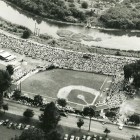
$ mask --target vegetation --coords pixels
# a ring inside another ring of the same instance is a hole
[[[80,131],[81,128],[84,124],[84,120],[80,118],[79,117],[77,124],[77,125]]]
[[[133,134],[130,140],[140,140],[140,136],[136,135],[135,137]]]
[[[83,115],[85,116],[89,116],[90,120],[89,121],[89,130],[87,131],[90,131],[91,122],[91,118],[95,116],[95,111],[90,107],[85,107],[83,110]]]
[[[106,132],[106,137],[108,137],[108,134],[111,132],[107,127],[104,131],[105,134]]]
[[[140,61],[138,60],[137,62],[129,64],[124,66],[124,77],[126,80],[130,80],[128,79],[132,77],[134,78],[133,83],[136,88],[140,87],[140,72],[139,74],[140,68]]]
[[[134,115],[130,116],[129,121],[136,123],[134,124],[136,125],[140,124],[140,117],[138,115],[132,114]]]
[[[106,112],[105,116],[108,117],[110,117],[111,118],[116,116],[116,113],[112,111],[108,112]]]
[[[50,131],[50,132],[46,134],[46,140],[56,140],[57,137],[57,140],[62,140],[61,135],[57,130],[54,130]]]
[[[8,111],[8,107],[9,109],[8,104],[3,104],[2,106],[5,114],[5,111]]]
[[[35,95],[34,98],[34,102],[35,102],[40,105],[44,104],[43,103],[43,99],[42,96],[38,95]]]
[[[12,74],[13,74],[11,70],[13,69],[11,67],[10,70],[8,66],[6,70],[0,70],[0,109],[2,107],[3,101],[3,92],[7,90],[11,85],[12,80],[11,75]]]
[[[57,102],[60,106],[65,107],[67,105],[67,101],[64,99],[59,99],[61,98],[57,99]]]
[[[22,114],[28,119],[31,118],[35,115],[34,114],[33,110],[29,109],[25,109],[27,110]]]
[[[27,30],[29,30],[31,32],[30,30],[25,27],[21,25],[14,24],[8,21],[7,21],[4,19],[0,17],[0,29],[7,31],[13,34],[17,34],[16,35],[21,37],[22,36],[24,31]]]
[[[114,7],[111,8],[106,12],[102,15],[101,15],[100,19],[106,26],[107,27],[111,28],[126,29],[136,29],[140,30],[140,8],[137,6],[140,5],[140,1],[128,0],[124,0],[124,2],[120,4],[118,4]]]
[[[14,71],[14,69],[12,65],[8,65],[7,64],[6,69],[10,75],[13,75]]]
[[[47,104],[43,114],[41,114],[41,116],[39,118],[42,123],[42,128],[43,126],[44,131],[48,133],[48,132],[52,132],[50,131],[55,129],[57,125],[60,120],[60,116],[59,111],[55,105],[55,103],[53,102],[51,102]]]
[[[88,3],[85,1],[81,4],[82,8],[87,9],[88,7]]]
[[[24,39],[28,39],[30,37],[31,33],[29,30],[25,30],[22,35],[21,37]]]
[[[15,90],[12,96],[15,100],[16,100],[20,99],[21,95],[21,91],[17,89],[18,90]]]
[[[24,130],[20,136],[19,136],[18,140],[45,140],[45,136],[44,132],[40,129],[27,129],[29,130]]]
[[[37,15],[39,15],[43,17],[47,17],[47,18],[60,20],[64,21],[75,22],[80,21],[84,21],[86,16],[84,12],[81,11],[76,9],[76,8],[66,6],[65,2],[62,0],[43,0],[45,1],[41,0],[27,0],[29,1],[23,0],[7,0],[13,3],[18,6],[24,10],[26,10]]]

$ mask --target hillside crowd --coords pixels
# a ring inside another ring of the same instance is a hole
[[[80,52],[76,52],[52,47],[48,45],[44,45],[30,41],[25,40],[10,36],[3,33],[0,33],[0,47],[10,49],[20,54],[24,54],[35,59],[40,59],[45,60],[52,63],[54,65],[60,67],[58,68],[63,68],[76,70],[83,71],[92,72],[109,75],[114,75],[114,73],[118,72],[123,70],[123,66],[126,64],[134,62],[139,58],[126,57],[118,56],[104,55],[95,53],[91,54],[87,54]],[[86,55],[89,57],[84,57],[84,55]]]

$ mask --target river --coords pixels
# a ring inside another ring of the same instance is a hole
[[[140,32],[136,32],[117,30],[105,30],[91,29],[79,26],[70,25],[63,23],[61,23],[54,21],[40,19],[34,16],[28,15],[21,11],[5,3],[4,1],[0,0],[0,17],[1,17],[13,23],[25,26],[26,27],[27,27],[34,32],[35,26],[35,22],[37,28],[40,29],[40,33],[46,33],[53,36],[53,37],[58,38],[57,31],[60,29],[64,29],[72,31],[76,33],[81,33],[89,35],[93,37],[94,38],[101,38],[102,41],[96,42],[98,41],[92,41],[88,42],[84,41],[81,42],[90,46],[92,45],[97,46],[109,48],[114,48],[128,50],[140,50]]]

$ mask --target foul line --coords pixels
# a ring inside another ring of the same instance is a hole
[[[109,76],[107,76],[104,81],[99,90],[101,91],[101,90],[105,83],[108,77]]]

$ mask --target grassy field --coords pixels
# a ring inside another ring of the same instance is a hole
[[[44,71],[46,72],[41,72],[31,77],[30,77],[24,81],[23,80],[22,86],[22,90],[25,91],[33,93],[38,94],[45,96],[54,97],[52,98],[57,98],[57,94],[59,90],[60,89],[67,86],[73,85],[84,86],[95,89],[98,91],[106,78],[106,76],[92,73],[81,72],[69,70],[59,69],[53,69],[55,70]],[[73,90],[70,92],[74,92],[74,94],[71,94],[69,97],[69,101],[77,103],[77,102],[83,104],[83,101],[77,98],[77,95],[80,94],[85,95],[86,93],[86,101],[90,103],[93,101],[94,97],[95,96],[91,94],[86,92],[85,93],[83,92]],[[111,81],[111,77],[109,77],[109,78]]]
[[[6,67],[4,65],[0,64],[0,69],[6,69]]]

